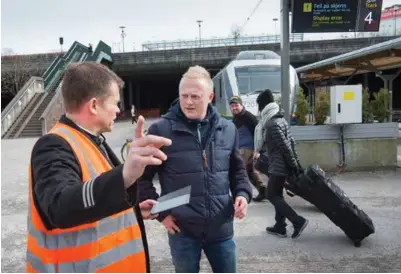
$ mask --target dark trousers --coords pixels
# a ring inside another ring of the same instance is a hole
[[[134,122],[137,123],[137,117],[136,116],[132,116],[132,124],[134,124]]]
[[[276,224],[274,225],[278,228],[285,228],[286,224],[285,219],[287,218],[295,227],[301,225],[303,218],[296,213],[286,202],[283,197],[284,184],[286,179],[287,178],[283,176],[279,176],[272,174],[269,178],[267,189],[267,199],[272,203],[275,208],[275,218]]]

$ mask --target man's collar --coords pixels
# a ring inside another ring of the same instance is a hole
[[[91,136],[97,137],[99,136],[95,134],[89,130],[80,125],[75,121],[74,121],[69,117],[67,115],[63,115],[60,119],[60,122],[62,122],[81,130],[86,133],[90,135]]]
[[[86,129],[77,123],[73,121],[76,125],[78,127],[90,135],[95,137],[99,137],[99,135],[97,135]]]
[[[65,115],[62,115],[61,119],[60,117],[60,122],[70,126],[82,132],[88,136],[90,138],[96,141],[101,143],[106,140],[102,133],[98,136],[95,135],[86,129],[76,123]]]

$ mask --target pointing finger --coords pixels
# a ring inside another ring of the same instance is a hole
[[[146,156],[148,157],[141,157],[135,161],[138,161],[136,162],[143,166],[154,165],[161,165],[163,163],[162,160],[158,159],[159,158],[152,157]]]
[[[158,148],[147,146],[149,147],[135,147],[131,149],[130,154],[134,155],[133,156],[133,157],[150,156],[158,158],[163,161],[167,159],[167,155],[159,149],[156,149]]]
[[[133,141],[131,145],[131,147],[140,147],[153,146],[157,148],[159,148],[163,146],[167,146],[171,145],[172,141],[170,139],[158,136],[152,135],[150,135],[144,136],[142,134],[143,138],[135,139]]]
[[[140,115],[137,122],[137,126],[135,130],[135,138],[140,138],[144,136],[143,132],[144,128],[144,117],[141,115]]]

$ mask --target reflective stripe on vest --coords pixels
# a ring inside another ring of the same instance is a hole
[[[146,272],[146,261],[140,229],[133,208],[128,209],[96,222],[67,229],[46,230],[32,201],[31,172],[30,173],[30,198],[28,220],[27,272]],[[87,182],[95,178],[101,173],[111,169],[106,159],[96,147],[81,133],[65,125],[59,123],[49,132],[57,134],[62,137],[70,144],[80,163],[84,182]]]

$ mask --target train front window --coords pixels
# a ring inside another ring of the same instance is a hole
[[[235,72],[239,90],[240,94],[244,95],[260,90],[270,89],[273,93],[280,92],[281,82],[280,80],[281,78],[280,66],[273,66],[257,66],[239,67],[235,68]]]

